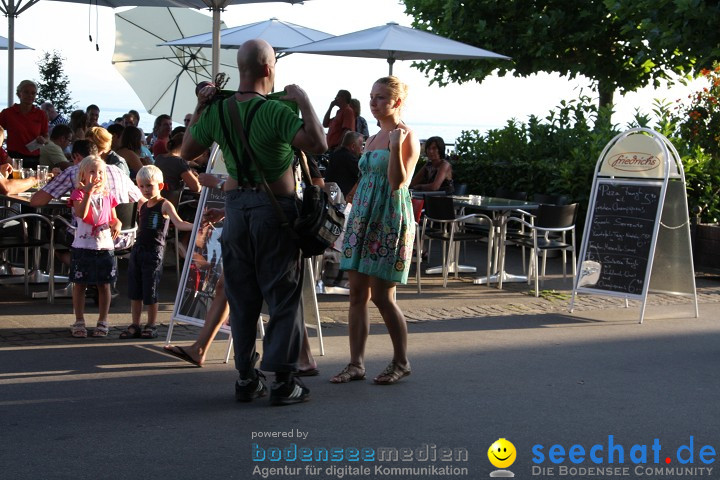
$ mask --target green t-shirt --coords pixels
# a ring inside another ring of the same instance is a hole
[[[270,183],[277,181],[293,162],[293,151],[290,143],[304,123],[289,107],[278,101],[268,99],[257,111],[250,125],[248,140],[256,161],[260,164],[266,179]],[[215,102],[205,109],[197,123],[189,128],[194,140],[203,145],[209,146],[216,141],[222,150],[228,174],[233,178],[241,182],[238,175],[235,157],[226,140],[220,121],[219,102]],[[245,154],[242,141],[230,119],[229,108],[226,103],[223,107],[227,127],[233,137],[234,144],[241,152],[239,161],[250,162]],[[263,99],[258,97],[242,102],[237,102],[241,120],[246,123],[248,114],[255,104]],[[250,167],[257,183],[261,181],[251,162]]]

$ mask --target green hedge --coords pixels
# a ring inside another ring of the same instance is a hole
[[[598,109],[588,96],[581,96],[578,100],[564,101],[543,120],[531,115],[527,123],[511,120],[503,128],[491,130],[483,134],[476,130],[463,132],[456,143],[456,156],[453,162],[455,183],[468,183],[469,193],[491,195],[499,188],[528,192],[529,199],[536,193],[565,195],[573,202],[579,202],[581,215],[577,223],[583,226],[595,167],[602,150],[613,137],[622,131],[636,127],[652,128],[670,139],[680,155],[685,169],[690,214],[694,216],[701,209],[703,222],[716,223],[720,217],[720,148],[712,149],[698,141],[698,129],[688,128],[688,122],[697,120],[697,115],[691,115],[693,106],[680,110],[660,101],[655,102],[652,116],[637,112],[633,121],[623,128],[610,122],[610,110]],[[720,138],[720,131],[714,139],[715,144]]]

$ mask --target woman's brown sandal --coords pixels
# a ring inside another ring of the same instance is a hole
[[[353,381],[364,380],[366,376],[365,373],[365,369],[353,363],[349,363],[340,373],[330,378],[330,383],[347,383]]]
[[[411,369],[409,363],[406,368],[398,364],[393,360],[388,365],[378,376],[374,378],[374,383],[381,385],[388,385],[396,383],[401,379],[411,374]]]

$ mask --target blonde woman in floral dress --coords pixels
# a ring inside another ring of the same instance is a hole
[[[368,304],[371,299],[380,312],[390,335],[393,347],[393,357],[386,369],[373,379],[376,384],[393,384],[411,373],[407,352],[407,327],[403,313],[395,302],[396,283],[406,283],[412,255],[415,227],[410,194],[407,187],[419,156],[419,143],[414,133],[399,117],[407,95],[407,86],[395,77],[382,77],[374,83],[370,96],[370,110],[379,123],[381,131],[367,140],[365,151],[359,162],[361,176],[353,199],[344,239],[340,268],[349,271],[350,291],[349,326],[350,363],[337,375],[329,380],[335,384],[365,379],[365,347],[369,332]]]

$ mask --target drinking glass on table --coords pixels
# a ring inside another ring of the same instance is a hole
[[[42,188],[43,187],[47,184],[48,178],[48,171],[49,169],[47,165],[39,165],[37,168],[37,176],[38,188]]]
[[[22,177],[20,178],[30,178],[35,177],[35,171],[31,168],[23,168],[22,171]]]
[[[14,179],[18,179],[22,178],[23,160],[24,159],[18,158],[12,158],[11,161],[13,170],[12,177]]]

